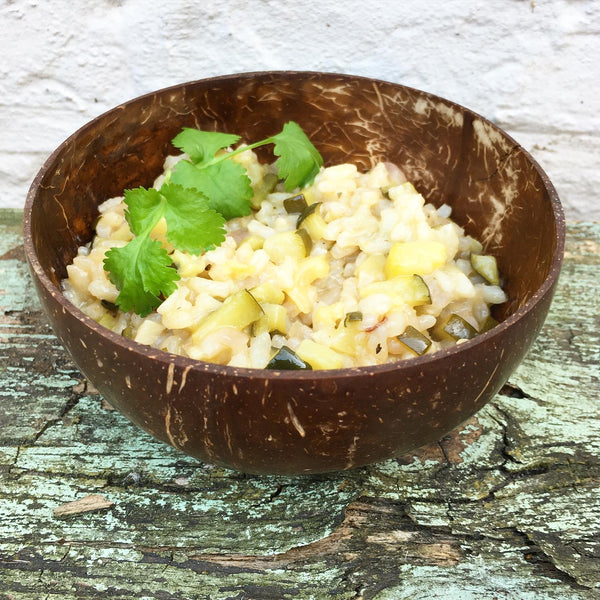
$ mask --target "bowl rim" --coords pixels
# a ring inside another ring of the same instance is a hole
[[[533,156],[508,133],[485,117],[459,103],[429,92],[402,84],[373,77],[336,72],[301,70],[270,70],[232,73],[178,83],[139,95],[105,111],[88,121],[63,140],[44,162],[30,185],[24,206],[23,233],[25,255],[31,269],[43,287],[63,309],[108,342],[131,354],[140,354],[146,359],[157,360],[167,366],[178,367],[184,370],[198,370],[218,376],[230,376],[252,380],[293,380],[304,381],[371,376],[406,369],[423,367],[431,362],[443,360],[488,340],[499,336],[532,310],[552,289],[557,282],[563,260],[566,234],[565,215],[557,191],[547,175]],[[41,183],[57,158],[68,144],[97,122],[122,110],[123,106],[142,101],[147,98],[197,84],[227,80],[277,76],[294,77],[339,77],[350,80],[365,80],[374,84],[390,85],[410,91],[468,113],[499,133],[524,155],[539,175],[548,194],[552,209],[556,231],[555,238],[556,245],[551,266],[545,279],[531,297],[514,312],[490,330],[462,343],[424,355],[384,364],[321,370],[272,370],[264,368],[236,367],[194,359],[142,344],[118,334],[96,322],[68,300],[59,288],[54,285],[44,271],[35,252],[31,227],[31,215],[36,196]]]

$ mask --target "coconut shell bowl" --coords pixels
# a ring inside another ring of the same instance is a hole
[[[222,76],[177,85],[128,101],[86,124],[52,152],[33,182],[26,203],[24,221],[26,254],[41,303],[55,332],[85,376],[115,408],[150,434],[198,460],[250,473],[287,474],[317,473],[348,469],[404,454],[439,439],[469,418],[497,393],[532,345],[547,315],[559,273],[564,248],[564,218],[557,195],[546,174],[525,150],[490,121],[451,101],[397,84],[356,76],[310,72],[263,72]],[[288,371],[234,368],[193,360],[144,346],[104,328],[67,301],[61,291],[61,281],[79,246],[91,241],[100,202],[138,186],[151,186],[167,155],[178,152],[170,142],[184,126],[240,134],[244,140],[259,140],[274,134],[290,119],[301,125],[328,165],[351,161],[364,170],[381,160],[397,163],[429,203],[451,205],[453,219],[497,258],[509,300],[495,308],[496,327],[452,348],[391,364],[338,370]]]

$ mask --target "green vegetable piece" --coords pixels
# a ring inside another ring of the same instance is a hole
[[[304,211],[307,207],[307,203],[304,194],[297,194],[297,195],[284,199],[283,204],[284,208],[288,214],[295,213],[300,213]]]
[[[269,172],[264,175],[262,184],[264,189],[267,194],[273,192],[279,180],[276,174]]]
[[[471,254],[471,264],[474,270],[492,285],[500,285],[500,280],[496,257],[489,255]]]
[[[95,319],[97,323],[111,330],[114,325],[116,320],[116,316],[110,313],[103,313],[99,318]]]
[[[319,201],[308,206],[302,211],[297,220],[296,225],[297,230],[304,220],[311,215],[317,210],[321,203]]]
[[[425,354],[432,344],[431,340],[425,335],[412,326],[408,326],[403,333],[397,336],[397,339],[408,349],[418,356]]]
[[[311,365],[303,360],[290,348],[286,346],[282,346],[282,347],[269,362],[266,366],[267,369],[278,370],[312,370]]]
[[[401,275],[382,281],[375,281],[364,286],[360,291],[361,295],[366,296],[375,293],[385,293],[398,299],[414,307],[429,304],[431,304],[431,294],[429,288],[421,276],[415,274],[413,275]]]
[[[212,312],[202,319],[192,334],[192,339],[194,343],[198,343],[208,334],[222,327],[233,327],[239,330],[242,330],[253,323],[263,315],[263,309],[251,293],[247,290],[243,289],[228,297],[219,308]]]
[[[304,229],[298,229],[294,232],[301,238],[305,248],[307,257],[309,255],[312,249],[313,245],[313,241],[309,233]]]
[[[435,331],[439,335],[441,339],[454,340],[466,339],[466,340],[474,338],[478,333],[474,327],[459,315],[452,313],[446,321],[435,327]]]
[[[256,210],[260,209],[262,203],[266,198],[275,188],[278,182],[278,176],[274,173],[266,173],[258,186],[254,188],[254,194],[251,200],[252,208]]]
[[[413,293],[413,301],[415,302],[415,306],[420,305],[431,304],[431,293],[429,288],[424,279],[420,275],[414,274],[412,279],[414,295]]]
[[[121,333],[122,336],[129,339],[133,339],[134,337],[134,331],[132,325],[127,325],[129,326],[125,327]]]
[[[119,309],[118,305],[105,299],[101,299],[101,304],[112,316],[116,317],[118,313]]]
[[[352,323],[359,322],[363,321],[363,313],[359,311],[353,311],[346,313],[344,320],[344,326],[347,327]]]
[[[487,318],[486,318],[481,326],[479,333],[483,333],[487,331],[488,331],[498,325],[499,323],[495,318],[490,315],[489,314]]]

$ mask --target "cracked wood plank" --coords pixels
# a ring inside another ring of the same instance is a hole
[[[411,455],[350,472],[300,477],[252,477],[201,464],[150,438],[108,407],[82,377],[51,333],[35,299],[20,246],[20,211],[0,211],[0,391],[3,409],[0,415],[0,599],[148,598],[169,599],[233,598],[424,599],[435,597],[463,599],[600,598],[600,426],[598,415],[600,349],[597,284],[600,224],[570,224],[565,267],[552,311],[535,347],[502,391],[470,421],[438,442]],[[58,506],[95,493],[114,505],[107,510],[58,519],[52,512]]]

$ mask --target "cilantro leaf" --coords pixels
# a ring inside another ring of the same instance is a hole
[[[125,216],[131,230],[134,235],[142,235],[144,231],[152,229],[156,224],[162,215],[162,207],[163,199],[159,191],[153,188],[146,189],[141,187],[129,190],[125,190],[124,195],[125,201],[127,208]]]
[[[197,255],[222,243],[225,238],[224,217],[214,210],[208,207],[208,200],[205,195],[192,188],[185,188],[174,183],[168,183],[161,187],[160,193],[165,200],[164,216],[167,222],[167,228],[166,237],[171,244],[180,250],[189,252]]]
[[[106,254],[104,261],[104,268],[108,271],[109,279],[120,291],[116,301],[117,305],[125,312],[132,310],[144,317],[158,307],[161,302],[160,296],[169,296],[176,288],[176,282],[180,277],[176,269],[172,268],[172,262],[166,250],[159,241],[154,240],[147,236],[138,236],[124,246],[111,248]]]
[[[200,165],[204,164],[213,158],[218,151],[234,144],[239,141],[240,137],[239,135],[216,132],[211,132],[190,128],[184,128],[172,141],[173,145],[189,155],[192,162]]]
[[[209,198],[209,206],[223,215],[226,220],[250,214],[251,210],[251,201],[253,193],[250,181],[243,166],[231,160],[225,160],[204,166],[196,165],[184,160],[177,163],[171,175],[171,181],[186,187],[196,188]]]
[[[275,144],[274,155],[281,157],[275,162],[279,175],[285,179],[285,191],[291,191],[297,187],[302,187],[312,182],[323,164],[323,159],[304,132],[297,123],[291,121],[286,123],[280,133],[272,137],[271,141]]]

